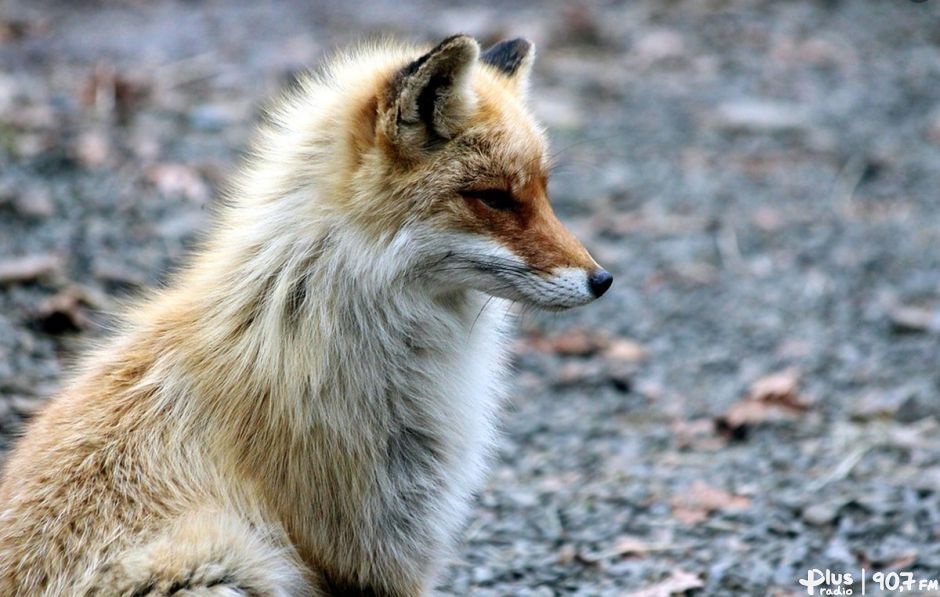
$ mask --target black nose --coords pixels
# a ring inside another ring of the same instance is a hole
[[[612,275],[605,270],[599,269],[591,274],[588,279],[588,284],[591,291],[595,297],[600,297],[608,290],[612,283],[613,279]]]

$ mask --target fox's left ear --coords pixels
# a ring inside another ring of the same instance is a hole
[[[467,35],[458,35],[446,39],[431,50],[406,66],[396,74],[387,89],[383,114],[385,132],[399,150],[418,155],[456,136],[465,124],[475,105],[475,98],[470,83],[470,74],[478,59],[480,50],[477,41]]]
[[[492,66],[508,77],[520,91],[525,91],[528,84],[529,75],[534,61],[535,49],[533,44],[525,39],[518,38],[500,42],[492,46],[482,53],[480,57],[481,62]]]

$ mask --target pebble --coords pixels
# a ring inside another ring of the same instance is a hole
[[[810,117],[805,108],[795,104],[762,100],[739,100],[719,105],[713,115],[713,125],[718,128],[734,132],[745,132],[759,134],[768,134],[809,130],[812,124]]]

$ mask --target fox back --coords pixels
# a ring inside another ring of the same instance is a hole
[[[0,594],[168,594],[181,591],[255,595],[330,594],[419,595],[428,591],[464,520],[472,497],[482,483],[504,389],[508,305],[513,301],[554,310],[588,303],[607,291],[612,279],[557,220],[548,202],[546,139],[524,105],[533,46],[522,39],[500,43],[483,53],[470,37],[454,36],[429,49],[381,42],[342,53],[274,104],[204,243],[167,287],[143,298],[125,313],[119,333],[88,354],[78,372],[32,423],[7,462],[0,492]]]

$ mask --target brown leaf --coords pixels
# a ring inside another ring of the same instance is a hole
[[[750,499],[745,496],[735,495],[718,488],[709,485],[701,481],[696,481],[689,488],[686,494],[676,498],[672,502],[674,516],[680,521],[690,525],[702,522],[712,513],[718,511],[738,511],[750,507]]]
[[[661,546],[652,546],[647,542],[636,537],[624,535],[616,538],[610,547],[596,552],[581,552],[577,554],[577,558],[581,561],[590,564],[595,564],[606,559],[627,556],[641,556],[645,555],[651,551],[662,550]]]
[[[708,518],[708,512],[704,510],[695,508],[691,508],[683,506],[674,506],[673,511],[674,518],[687,525],[692,526],[702,523]]]
[[[789,419],[793,417],[793,412],[782,409],[771,403],[746,399],[733,404],[717,421],[719,430],[737,430],[745,427],[758,425],[769,422]]]
[[[646,359],[648,355],[647,350],[639,343],[631,339],[618,337],[610,340],[608,345],[603,352],[604,356],[609,360],[620,363],[632,364],[640,362]]]
[[[557,374],[555,382],[557,386],[562,386],[582,384],[591,381],[597,381],[602,377],[603,373],[600,363],[588,360],[574,360],[562,364],[557,370]]]
[[[743,428],[771,421],[789,419],[809,409],[809,401],[798,392],[800,376],[796,368],[791,368],[760,378],[751,385],[744,399],[734,404],[716,421],[720,430],[735,433],[740,432]]]
[[[22,282],[35,280],[54,273],[60,270],[63,264],[62,260],[59,256],[48,254],[38,254],[0,260],[0,283]]]
[[[635,537],[629,536],[620,536],[615,541],[610,551],[614,554],[619,555],[642,555],[650,551],[651,547],[647,542]]]
[[[647,351],[640,343],[628,338],[612,336],[608,333],[591,331],[580,328],[570,328],[562,332],[551,336],[544,336],[533,334],[526,338],[519,347],[522,351],[529,350],[554,353],[563,356],[588,357],[601,354],[610,361],[621,363],[634,363],[644,360],[647,356]]]
[[[796,395],[799,383],[799,372],[793,367],[761,378],[751,385],[748,394],[748,399],[777,403],[786,405],[801,409],[805,408]]]
[[[882,569],[889,570],[905,570],[910,568],[918,559],[918,552],[915,548],[896,555],[880,566]]]
[[[676,420],[672,422],[671,429],[676,446],[681,449],[715,450],[725,445],[725,440],[715,435],[716,427],[714,420],[706,418],[689,420]]]
[[[541,350],[551,351],[564,356],[589,356],[595,354],[605,343],[599,339],[596,334],[591,334],[582,329],[573,328],[550,338],[543,339],[539,345]]]
[[[129,77],[118,71],[114,65],[106,62],[97,64],[87,78],[80,92],[80,99],[82,103],[103,116],[112,116],[121,122],[127,121],[143,99],[149,94],[149,88],[141,79]]]
[[[645,587],[637,591],[627,593],[628,597],[671,597],[672,595],[685,593],[687,591],[703,587],[703,583],[698,575],[677,569],[672,572],[668,577],[663,580]]]

